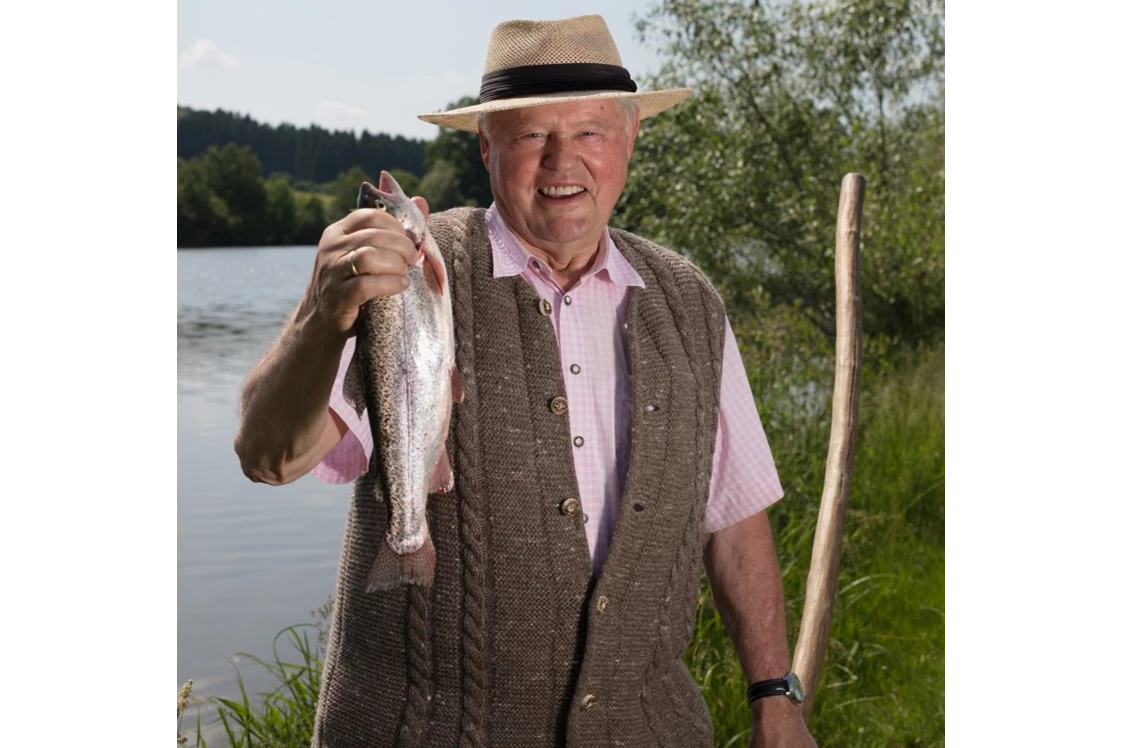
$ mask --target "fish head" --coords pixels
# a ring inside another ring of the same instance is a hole
[[[378,188],[365,181],[361,186],[357,202],[357,208],[372,208],[388,212],[400,222],[416,246],[420,245],[425,232],[426,222],[420,209],[404,192],[393,177],[387,171],[381,171]]]

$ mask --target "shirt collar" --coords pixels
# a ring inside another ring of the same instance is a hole
[[[532,256],[505,223],[496,206],[493,202],[485,215],[492,250],[493,268],[493,277],[498,278],[520,275],[525,272]],[[600,251],[592,268],[582,277],[590,277],[598,274],[603,270],[611,282],[621,285],[645,288],[644,281],[619,250],[606,227],[601,242],[601,248],[607,246],[607,252]]]

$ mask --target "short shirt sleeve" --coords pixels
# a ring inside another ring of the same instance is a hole
[[[703,532],[713,533],[763,510],[780,499],[783,492],[767,439],[762,426],[740,354],[729,322],[726,318],[718,426],[716,438],[711,486]]]
[[[369,408],[360,416],[343,396],[343,381],[354,353],[355,341],[353,335],[347,342],[341,355],[340,366],[334,382],[328,405],[345,423],[348,429],[338,444],[313,468],[312,473],[323,482],[331,484],[349,483],[364,473],[368,466],[373,444],[368,418]]]

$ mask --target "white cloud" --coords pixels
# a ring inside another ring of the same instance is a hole
[[[312,115],[312,121],[319,125],[328,129],[361,129],[363,110],[341,102],[332,100],[325,100],[318,103]]]
[[[191,69],[212,60],[227,69],[239,67],[241,63],[237,56],[224,52],[213,42],[207,39],[198,39],[188,51],[180,54],[178,58],[178,65],[180,69]]]

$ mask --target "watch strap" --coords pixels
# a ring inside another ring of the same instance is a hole
[[[783,678],[760,681],[753,684],[748,688],[747,693],[748,699],[750,704],[760,698],[777,695],[784,696],[788,694],[789,688],[788,682]]]

